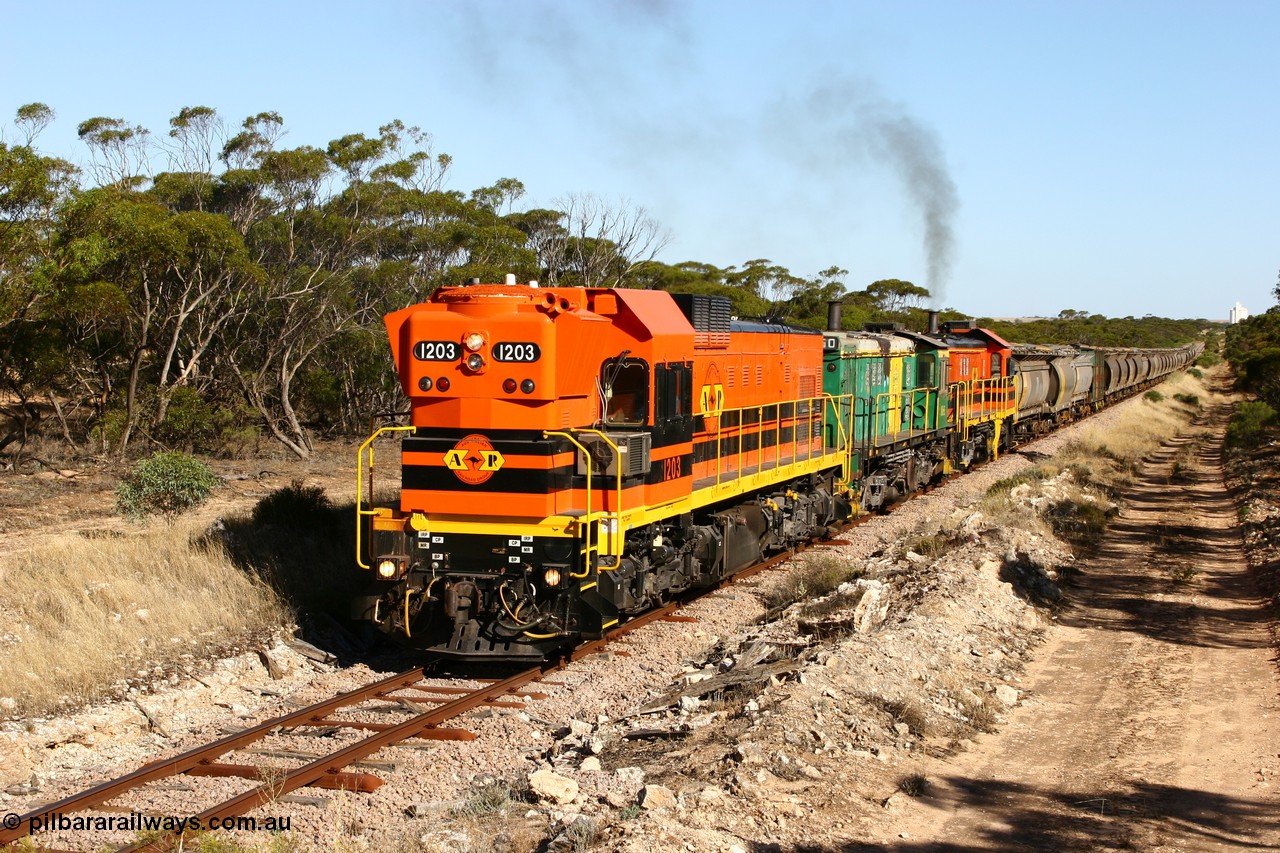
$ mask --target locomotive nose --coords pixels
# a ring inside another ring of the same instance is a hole
[[[402,350],[410,355],[402,361],[405,390],[416,401],[473,399],[533,401],[554,399],[555,384],[552,366],[555,348],[552,324],[545,313],[517,311],[494,315],[438,309],[414,313],[401,328]]]

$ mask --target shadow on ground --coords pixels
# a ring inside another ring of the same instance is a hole
[[[1107,849],[1148,849],[1156,845],[1227,846],[1233,849],[1275,850],[1280,836],[1280,819],[1271,803],[1227,797],[1199,790],[1152,783],[1135,783],[1125,790],[1046,791],[1015,783],[951,777],[934,782],[932,789],[941,793],[940,799],[959,799],[969,812],[985,816],[985,822],[967,827],[952,840],[936,841],[905,839],[876,843],[856,841],[788,846],[761,842],[748,843],[751,853],[956,853],[960,851],[1085,851]],[[927,793],[918,800],[920,806],[950,807]]]

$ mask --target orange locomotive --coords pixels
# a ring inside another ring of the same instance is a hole
[[[954,449],[952,457],[960,467],[966,466],[997,448],[1007,448],[1011,442],[1011,430],[1005,430],[1016,404],[1011,345],[993,332],[977,327],[973,321],[950,321],[942,325],[939,336],[948,354],[949,411],[948,422],[953,428]]]
[[[357,615],[419,648],[464,657],[541,658],[580,638],[598,636],[620,621],[690,587],[706,585],[757,561],[765,551],[789,547],[850,514],[848,456],[824,445],[823,338],[816,330],[732,320],[725,298],[627,289],[543,288],[509,283],[441,288],[427,302],[388,315],[386,322],[399,375],[412,404],[411,425],[382,428],[362,448],[362,466],[378,433],[401,431],[402,485],[399,508],[357,509],[369,519],[370,591],[358,601]]]

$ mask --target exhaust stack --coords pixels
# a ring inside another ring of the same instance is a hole
[[[928,325],[927,334],[931,336],[935,336],[939,334],[940,328],[939,322],[940,318],[940,312],[936,310],[928,310]]]
[[[828,316],[827,331],[836,332],[841,331],[841,323],[842,301],[838,300],[832,300],[828,302]]]

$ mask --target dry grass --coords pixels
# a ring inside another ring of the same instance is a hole
[[[1150,454],[1182,432],[1201,409],[1201,400],[1217,397],[1208,390],[1204,382],[1186,373],[1180,373],[1158,386],[1160,401],[1145,397],[1106,426],[1088,426],[1055,457],[995,484],[988,491],[988,500],[1001,498],[1025,482],[1038,494],[1037,484],[1052,479],[1065,470],[1082,486],[1094,486],[1110,492],[1121,490],[1130,485]],[[1197,402],[1193,405],[1185,401],[1191,398]]]
[[[1036,536],[1049,536],[1051,530],[1042,513],[1025,501],[1020,499],[1019,493],[989,491],[979,505],[980,511],[996,525],[1011,530],[1021,530]],[[1030,495],[1036,495],[1040,493],[1036,485]]]
[[[1039,514],[1030,508],[1022,498],[1029,496],[1038,495],[1042,492],[1044,481],[1053,477],[1058,472],[1051,464],[1040,464],[1022,470],[1011,476],[993,483],[987,490],[980,504],[980,510],[983,514],[1001,521],[1005,527],[1015,526],[1039,532],[1044,529]]]
[[[928,786],[928,778],[922,774],[916,773],[912,773],[900,779],[898,783],[898,790],[911,797],[917,797],[923,794]]]
[[[857,579],[863,575],[864,568],[832,553],[808,553],[796,560],[787,573],[763,593],[764,604],[769,611],[779,611],[794,603],[821,597],[833,591],[843,583]]]
[[[1114,478],[1127,484],[1146,456],[1184,430],[1200,409],[1175,398],[1193,396],[1199,401],[1212,396],[1203,382],[1182,372],[1158,386],[1163,398],[1159,403],[1144,398],[1140,404],[1130,408],[1108,428],[1089,428],[1060,458],[1092,465],[1096,470],[1100,461],[1109,460]]]
[[[191,523],[157,525],[130,537],[91,539],[69,535],[47,547],[12,557],[0,576],[4,588],[7,632],[0,640],[0,696],[15,700],[5,713],[28,717],[112,695],[131,683],[150,681],[179,669],[194,658],[222,651],[275,631],[289,622],[288,612],[275,593],[237,568],[220,547],[193,545],[200,531]]]
[[[1152,453],[1185,430],[1201,409],[1201,401],[1214,396],[1200,379],[1181,373],[1158,386],[1159,395],[1146,395],[1106,427],[1088,427],[1059,454],[990,486],[982,502],[981,510],[1007,528],[1032,530],[1042,534],[1049,531],[1070,544],[1077,553],[1087,552],[1101,540],[1113,509],[1106,497],[1118,495],[1135,482],[1136,476]],[[1175,459],[1174,475],[1181,476],[1189,463],[1184,459],[1180,467]],[[1041,507],[1033,510],[1032,499]]]
[[[931,560],[935,560],[952,551],[960,544],[960,540],[947,531],[937,528],[937,532],[921,534],[908,539],[901,547],[902,553],[912,552],[923,556]]]
[[[904,723],[908,726],[911,733],[918,735],[928,735],[934,732],[934,723],[931,716],[924,703],[914,697],[908,697],[900,701],[886,702],[886,710],[893,716],[895,723]]]

